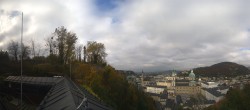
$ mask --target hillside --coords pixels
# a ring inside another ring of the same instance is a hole
[[[122,74],[126,76],[132,75],[136,76],[139,75],[134,72],[135,71],[127,70],[117,70],[117,72]]]
[[[250,74],[250,70],[246,67],[242,65],[236,63],[230,62],[220,62],[222,63],[218,63],[208,67],[203,67],[195,68],[194,71],[197,75],[203,76],[214,77],[222,76],[223,78],[223,76],[228,77],[232,77],[240,75]]]

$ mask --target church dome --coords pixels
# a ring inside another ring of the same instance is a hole
[[[189,75],[190,80],[195,80],[195,75],[192,69]]]

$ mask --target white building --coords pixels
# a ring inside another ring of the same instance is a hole
[[[165,80],[170,81],[172,81],[176,79],[176,77],[171,76],[167,76],[166,75]]]
[[[166,90],[166,87],[164,86],[146,86],[146,92],[151,93],[159,94],[163,93],[164,90]]]
[[[171,87],[174,86],[173,83],[173,81],[160,81],[156,82],[156,85],[159,86]]]
[[[201,82],[201,87],[204,88],[213,88],[218,87],[218,84],[220,83],[216,82]]]
[[[202,88],[201,90],[201,94],[206,97],[207,100],[215,100],[213,101],[217,102],[222,99],[229,89],[229,87],[218,87],[214,88]]]

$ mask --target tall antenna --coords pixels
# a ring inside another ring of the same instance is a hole
[[[22,109],[22,97],[23,99],[22,94],[23,91],[22,88],[23,90],[22,85],[22,71],[23,73],[22,68],[23,70],[22,66],[23,67],[22,63],[23,57],[23,42],[22,44],[23,36],[23,11],[22,13],[22,21],[21,34],[21,95],[20,93],[21,97],[21,106],[20,104],[21,108],[19,109]]]

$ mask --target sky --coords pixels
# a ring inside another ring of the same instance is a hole
[[[234,62],[248,66],[250,66],[250,13],[249,0],[190,0],[186,1],[178,0],[0,0],[0,49],[5,50],[8,43],[12,40],[16,41],[20,40],[21,16],[21,11],[24,15],[24,43],[30,44],[32,38],[35,42],[36,46],[42,49],[41,55],[47,55],[48,51],[45,46],[45,40],[57,27],[64,26],[70,31],[74,32],[78,36],[78,40],[77,44],[81,44],[86,45],[87,41],[96,41],[104,44],[108,55],[106,59],[108,63],[117,69],[139,71],[143,70],[147,71],[182,70],[205,66],[209,66],[216,63],[227,61]]]

